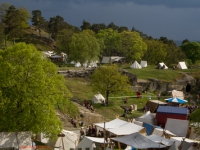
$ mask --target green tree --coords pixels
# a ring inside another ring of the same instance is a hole
[[[114,30],[110,28],[109,29],[101,30],[99,31],[97,35],[96,35],[99,40],[101,44],[101,48],[104,48],[102,56],[103,55],[105,55],[110,56],[117,53],[118,52],[119,52],[121,40],[120,35],[117,30]]]
[[[34,25],[38,31],[39,32],[39,36],[41,36],[41,30],[42,26],[44,26],[46,21],[45,20],[43,16],[42,18],[42,12],[39,10],[33,10],[32,13],[32,18],[31,22],[32,20],[32,25]]]
[[[141,60],[141,59],[144,55],[147,50],[147,46],[145,42],[143,40],[138,32],[125,31],[120,34],[121,36],[121,50],[123,54],[128,62],[136,60]]]
[[[107,26],[103,23],[99,23],[101,24],[92,24],[91,29],[92,30],[96,33],[97,33],[101,30],[103,30],[107,28]]]
[[[4,18],[5,20],[6,13],[9,8],[11,5],[7,3],[2,3],[0,6],[0,19],[3,24]]]
[[[94,60],[94,61],[98,60],[98,56],[100,52],[100,47],[98,41],[95,36],[95,33],[91,30],[83,30],[83,31],[79,33],[75,33],[72,37],[70,45],[70,49],[71,53],[70,52],[69,58],[70,60],[74,60],[76,62],[80,62],[82,65],[88,61],[90,62],[90,61]]]
[[[31,131],[36,134],[42,132],[49,136],[56,135],[62,130],[62,126],[61,122],[56,115],[55,108],[63,108],[67,106],[68,112],[75,112],[76,107],[68,100],[71,96],[71,95],[65,84],[65,80],[62,76],[57,73],[57,67],[47,59],[44,57],[42,57],[42,53],[37,50],[33,45],[28,45],[24,43],[18,43],[11,47],[8,47],[6,51],[0,51],[0,67],[2,68],[0,74],[0,123],[0,131],[12,131],[10,132],[18,131]]]
[[[87,30],[91,28],[91,24],[88,22],[84,20],[83,20],[81,28],[82,32],[83,30]]]
[[[145,42],[147,46],[147,51],[144,56],[143,59],[148,61],[148,63],[157,65],[159,63],[165,61],[167,54],[167,44],[165,44],[161,41],[156,40],[152,39],[148,40],[150,39],[146,39]]]
[[[50,33],[52,38],[56,40],[57,40],[57,37],[58,33],[64,29],[66,24],[64,21],[63,17],[56,15],[58,16],[50,18],[50,20],[48,25],[49,31]]]
[[[126,28],[128,27],[122,26],[120,28],[119,26],[118,32],[120,33],[124,31],[128,31],[130,29]]]
[[[114,30],[118,30],[119,28],[119,26],[115,25],[114,22],[112,22],[108,24],[107,28],[109,29],[110,28]]]
[[[108,100],[110,94],[120,93],[125,93],[129,91],[130,91],[130,86],[128,77],[126,75],[122,75],[122,74],[117,66],[118,65],[111,65],[109,66],[101,66],[101,67],[96,69],[94,73],[92,74],[91,79],[91,85],[93,89],[95,92],[106,93],[106,99]]]
[[[185,43],[182,45],[181,46],[182,51],[184,52],[187,57],[187,59],[191,60],[193,64],[198,60],[199,60],[200,56],[200,43],[198,42],[188,42],[190,43]]]
[[[0,50],[2,47],[4,39],[4,34],[3,25],[4,24],[0,23]]]
[[[200,135],[200,116],[199,118],[200,114],[200,109],[196,109],[193,113],[190,114],[190,117],[191,123],[195,123],[194,124],[195,133],[198,135]]]
[[[63,52],[67,54],[69,58],[70,52],[70,46],[69,46],[71,42],[72,37],[74,33],[74,31],[70,29],[65,29],[61,31],[58,35],[57,42],[56,41],[57,47],[59,52]]]

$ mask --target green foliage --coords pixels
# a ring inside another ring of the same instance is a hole
[[[88,61],[90,62],[90,61],[94,60],[94,61],[98,60],[98,56],[100,52],[100,49],[98,41],[95,36],[95,33],[91,30],[83,30],[83,31],[79,33],[75,33],[72,37],[70,45],[70,50],[71,52],[69,56],[69,60],[74,60],[76,62],[80,62],[82,65]]]
[[[96,35],[99,40],[100,44],[101,44],[100,47],[103,48],[104,52],[103,55],[110,56],[113,52],[118,51],[119,51],[120,47],[121,40],[120,35],[117,30],[114,30],[110,28],[109,29],[101,30],[99,31],[97,35]]]
[[[121,92],[125,93],[130,91],[130,86],[128,78],[126,75],[122,75],[119,69],[116,65],[111,65],[109,66],[101,66],[100,68],[96,69],[94,73],[92,74],[91,79],[91,85],[94,91],[102,93],[106,93],[106,99],[108,100],[109,95],[112,94],[119,92]]]
[[[200,43],[198,42],[187,42],[182,45],[181,46],[182,51],[186,54],[187,58],[191,60],[193,64],[198,60],[199,60],[200,56]]]
[[[147,51],[144,56],[143,59],[148,61],[149,64],[157,64],[161,62],[164,62],[167,55],[167,44],[163,44],[163,42],[151,39],[150,40],[146,39],[145,42],[147,45]]]
[[[18,43],[11,47],[8,47],[7,50],[0,51],[0,68],[2,68],[0,74],[0,123],[0,131],[31,131],[34,133],[38,133],[42,132],[49,136],[57,135],[62,129],[62,125],[61,122],[56,115],[55,107],[58,107],[63,110],[66,106],[68,112],[75,112],[76,106],[72,106],[71,102],[68,100],[71,96],[71,95],[65,84],[65,80],[62,75],[57,74],[57,68],[54,64],[43,58],[41,53],[32,45],[27,45],[24,43]]]
[[[191,115],[190,113],[190,118],[192,123],[194,124],[195,129],[195,133],[198,135],[200,135],[200,109],[196,109]]]
[[[141,35],[137,32],[125,31],[120,34],[121,36],[121,49],[123,54],[128,62],[135,60],[141,60],[141,59],[145,53],[147,49],[147,45],[146,44],[140,36]]]
[[[74,33],[74,31],[70,29],[65,29],[61,31],[58,35],[57,42],[56,40],[56,45],[59,52],[63,52],[67,54],[68,56],[68,58],[71,53],[70,50],[70,44],[72,37]]]

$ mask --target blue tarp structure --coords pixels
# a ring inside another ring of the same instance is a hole
[[[149,124],[145,123],[143,123],[143,127],[147,128],[146,129],[146,133],[147,135],[151,135],[151,133],[152,133],[154,129],[154,125]]]

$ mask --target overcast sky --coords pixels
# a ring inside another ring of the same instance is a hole
[[[158,38],[165,35],[168,39],[177,40],[182,40],[187,39],[191,40],[196,40],[200,41],[200,0],[0,0],[0,4],[4,3],[8,3],[13,5],[16,7],[22,6],[26,8],[31,12],[34,10],[41,10],[44,18],[49,21],[49,18],[58,15],[62,16],[66,22],[72,25],[79,27],[82,25],[83,20],[91,23],[91,25],[94,23],[104,23],[107,25],[112,22],[119,26],[127,26],[130,30],[134,26],[138,30],[154,38]]]

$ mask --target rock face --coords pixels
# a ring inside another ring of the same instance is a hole
[[[153,92],[157,91],[161,93],[165,93],[169,91],[175,90],[179,90],[179,91],[183,90],[184,91],[188,89],[186,88],[193,86],[195,83],[195,79],[192,77],[186,74],[184,74],[184,78],[182,79],[178,79],[173,82],[166,82],[155,79],[141,80],[137,78],[137,76],[124,70],[121,70],[122,74],[124,74],[128,76],[130,80],[130,82],[134,91],[148,91]],[[95,68],[90,68],[92,69],[74,70],[60,71],[57,73],[62,74],[67,78],[75,78],[73,77],[81,78],[90,79],[91,74],[94,72]]]

